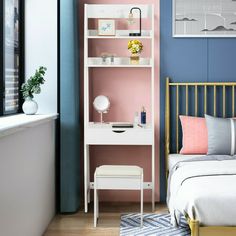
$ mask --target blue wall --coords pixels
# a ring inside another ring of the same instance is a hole
[[[223,81],[236,81],[236,39],[232,38],[226,38],[222,39],[216,38],[212,39],[194,38],[172,38],[172,0],[160,0],[161,5],[160,8],[161,30],[160,34],[161,46],[161,66],[160,64],[161,72],[160,76],[161,84],[161,127],[160,131],[161,135],[161,151],[160,149],[161,157],[161,187],[160,185],[161,193],[161,200],[165,202],[165,195],[166,189],[165,184],[164,145],[164,114],[165,92],[165,77],[171,77],[174,82],[187,82],[206,81],[210,82]]]

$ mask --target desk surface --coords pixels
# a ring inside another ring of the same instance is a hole
[[[133,128],[125,128],[121,127],[117,128],[113,128],[112,125],[121,124],[131,124],[133,123],[123,122],[111,122],[107,123],[93,122],[89,122],[88,128],[99,129],[130,129],[128,130],[136,129],[134,130],[139,129],[151,129],[151,124],[141,125],[142,124],[136,125],[134,124]]]

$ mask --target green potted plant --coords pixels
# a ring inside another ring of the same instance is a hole
[[[32,115],[36,113],[38,109],[38,104],[33,100],[34,96],[34,94],[40,94],[41,90],[41,85],[44,84],[45,81],[44,76],[46,72],[47,68],[42,66],[37,70],[36,70],[35,74],[29,78],[26,82],[22,84],[21,89],[22,94],[25,101],[23,104],[22,108],[24,113],[28,115]]]

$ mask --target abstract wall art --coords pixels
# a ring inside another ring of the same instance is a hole
[[[236,0],[173,0],[172,6],[173,8],[173,37],[236,37]]]

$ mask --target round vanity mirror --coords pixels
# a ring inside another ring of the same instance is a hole
[[[110,106],[110,102],[108,98],[109,97],[107,97],[103,95],[101,95],[97,96],[94,100],[93,105],[96,110],[96,111],[101,112],[107,112]]]
[[[101,123],[103,123],[103,113],[107,113],[110,107],[110,103],[109,98],[103,95],[101,95],[97,96],[94,100],[93,105],[96,111],[100,113],[101,115]]]

